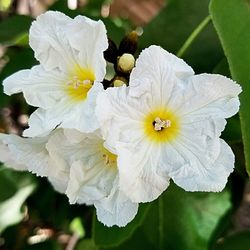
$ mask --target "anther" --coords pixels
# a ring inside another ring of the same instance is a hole
[[[153,123],[154,129],[154,130],[159,131],[164,130],[162,129],[167,128],[171,127],[171,121],[169,120],[161,120],[161,118],[157,117],[156,117]]]

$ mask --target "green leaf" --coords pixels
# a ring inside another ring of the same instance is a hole
[[[250,4],[249,0],[211,0],[210,10],[213,22],[218,33],[226,56],[227,57],[230,69],[233,79],[240,83],[243,88],[243,92],[240,96],[241,106],[240,111],[241,125],[247,169],[249,176],[250,174],[250,135],[249,131],[250,117],[249,109],[250,103],[250,76],[249,72],[250,58]]]
[[[147,47],[153,44],[161,45],[165,49],[175,54],[182,46],[196,27],[208,16],[208,8],[209,0],[194,0],[190,1],[182,0],[174,0],[169,3],[152,22],[147,25],[144,29],[143,35],[140,39],[140,46],[143,48]],[[211,72],[215,66],[223,58],[223,52],[216,33],[211,22],[209,23],[196,38],[183,56],[183,59],[189,63],[193,67],[196,72]]]
[[[8,169],[5,169],[0,172],[0,181],[2,185],[2,180],[5,186],[0,185],[0,235],[8,226],[16,224],[23,219],[24,213],[21,209],[25,201],[30,195],[34,190],[36,186],[34,181],[30,174],[26,173],[20,173],[12,171]]]
[[[208,250],[209,242],[220,220],[223,216],[231,207],[230,196],[227,190],[220,193],[197,193],[186,192],[172,183],[170,186],[161,197],[152,204],[142,225],[138,227],[132,237],[122,244],[114,248],[101,248],[103,249],[118,250],[134,249],[161,250],[165,249],[172,250],[192,250],[196,249],[201,250]]]
[[[239,233],[226,238],[223,238],[219,240],[213,250],[245,250],[249,248],[250,244],[250,231],[246,231],[246,232]]]
[[[17,15],[9,17],[0,23],[0,43],[2,43],[8,45],[13,45],[17,43],[24,35],[28,33],[31,23],[33,19],[28,16]]]
[[[93,240],[91,239],[87,239],[83,240],[77,244],[76,250],[99,250],[99,247],[96,245],[95,244]]]
[[[116,226],[111,227],[107,227],[105,226],[101,223],[94,217],[93,233],[93,237],[95,242],[98,246],[113,246],[121,244],[122,242],[126,240],[132,235],[136,228],[140,226],[144,219],[149,209],[150,205],[151,204],[144,204],[140,206],[138,213],[133,221],[129,223],[126,227],[120,227],[120,228]]]

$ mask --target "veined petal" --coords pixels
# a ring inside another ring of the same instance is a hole
[[[68,185],[66,192],[69,198],[70,203],[82,203],[93,204],[93,201],[102,199],[108,195],[113,186],[113,182],[117,175],[117,167],[106,164],[105,163],[109,157],[103,147],[103,141],[98,133],[88,134],[84,134],[84,138],[82,133],[72,130],[66,130],[65,140],[69,142],[69,138],[71,133],[75,138],[78,132],[79,139],[81,136],[82,140],[81,141],[71,140],[71,150],[73,150],[70,160],[70,173]],[[107,159],[104,157],[108,157]]]
[[[62,122],[59,127],[70,129],[76,129],[84,133],[89,133],[99,128],[99,124],[95,115],[96,101],[98,94],[104,91],[103,85],[99,82],[95,82],[92,88],[89,90],[86,101],[82,102],[78,104],[70,105],[69,103],[69,108],[66,114],[66,112],[65,111],[65,115],[62,119]]]
[[[148,93],[151,103],[154,103],[155,105],[159,105],[167,103],[172,94],[176,86],[179,81],[193,75],[194,73],[191,67],[186,64],[183,60],[166,51],[158,46],[152,46],[142,51],[142,52],[137,60],[135,68],[132,71],[130,78],[130,90],[129,94],[132,96],[138,97],[143,94]]]
[[[179,98],[173,98],[169,101],[171,106],[175,107],[175,111],[182,115],[186,119],[190,121],[200,119],[200,120],[210,118],[227,118],[232,116],[239,111],[239,101],[238,96],[242,91],[240,86],[230,79],[220,75],[212,74],[199,74],[191,77],[187,79],[186,85],[184,89],[173,94]]]
[[[88,68],[90,65],[95,73],[96,81],[102,82],[106,73],[106,63],[104,58],[103,53],[108,47],[108,43],[105,25],[101,20],[95,21],[83,16],[76,16],[72,21],[67,27],[67,37],[72,48],[79,52],[77,60],[81,66]]]
[[[32,114],[29,119],[29,128],[24,131],[23,135],[27,137],[42,136],[47,135],[51,131],[57,127],[65,128],[70,129],[76,129],[82,132],[88,133],[93,131],[99,128],[99,124],[96,117],[94,112],[96,104],[96,100],[97,96],[100,92],[104,91],[102,83],[95,82],[93,86],[88,93],[86,101],[78,103],[72,103],[67,100],[63,99],[51,108],[46,110],[39,108],[34,112]]]
[[[96,200],[101,202],[105,197],[109,195],[109,193],[112,188],[114,180],[117,174],[115,170],[106,170],[103,163],[103,159],[94,159],[94,157],[98,157],[98,155],[93,155],[93,154],[73,163],[70,170],[70,178],[66,193],[69,198],[70,204],[78,203],[82,204],[83,203],[89,204],[93,204]]]
[[[97,98],[96,115],[105,140],[105,144],[109,150],[115,153],[116,151],[115,147],[117,142],[119,141],[121,136],[125,141],[136,141],[142,137],[143,137],[143,132],[141,129],[144,113],[149,107],[146,99],[139,100],[135,98],[131,98],[128,94],[128,88],[125,86],[117,88],[109,88],[104,92],[100,94]]]
[[[154,147],[142,141],[135,147],[129,143],[128,145],[121,143],[117,144],[118,163],[119,173],[119,184],[122,191],[134,202],[149,202],[154,200],[165,190],[166,190],[169,184],[169,179],[170,179],[165,170],[159,167],[159,160],[161,151],[159,147]]]
[[[108,44],[106,36],[106,31],[105,27],[101,21],[97,22],[84,17],[79,16],[74,19],[68,17],[62,13],[53,11],[49,11],[41,15],[32,24],[30,31],[30,45],[35,52],[36,57],[47,70],[58,68],[62,71],[67,72],[72,70],[73,68],[78,67],[91,70],[95,70],[95,80],[102,81],[105,74],[105,69],[106,65],[103,56],[103,51],[107,49]]]
[[[43,67],[39,65],[40,66],[35,66],[29,70],[21,70],[7,78],[3,82],[4,88],[4,92],[8,95],[23,92],[25,98],[28,104],[46,109],[54,106],[59,100],[65,96],[63,86],[67,81],[66,75],[57,71],[45,71]]]
[[[18,136],[14,135],[5,135],[1,137],[1,144],[5,146],[5,151],[6,149],[8,154],[7,159],[3,159],[3,163],[4,161],[8,167],[12,167],[18,170],[27,170],[39,176],[47,176],[49,167],[48,164],[49,156],[45,146],[48,139],[47,137],[41,138],[22,138]],[[10,163],[10,165],[7,164]],[[14,163],[14,165],[11,164]]]
[[[212,163],[211,159],[208,163],[205,156],[200,154],[203,152],[197,150],[188,153],[184,156],[189,158],[190,164],[182,166],[179,170],[174,173],[170,174],[175,183],[187,191],[209,191],[218,192],[222,190],[225,186],[227,182],[228,177],[233,170],[234,166],[234,155],[231,149],[224,141],[220,139],[219,144],[219,153]]]
[[[26,166],[19,163],[14,160],[16,159],[13,159],[11,152],[8,146],[5,142],[3,142],[9,135],[0,133],[0,162],[4,163],[6,167],[8,167],[19,171],[23,171],[27,170],[27,168]]]
[[[65,38],[65,27],[73,20],[61,12],[49,11],[37,17],[37,20],[33,22],[30,29],[29,42],[32,49],[34,50],[36,59],[43,65],[46,70],[54,69],[58,67],[60,70],[65,71],[69,65],[75,63],[73,53],[68,42]]]
[[[71,162],[71,157],[75,154],[77,150],[77,146],[73,147],[73,145],[65,138],[64,131],[63,129],[57,129],[54,134],[50,137],[46,145],[46,149],[48,150],[50,158],[49,161],[51,167],[49,169],[48,174],[48,178],[52,184],[55,189],[60,192],[63,193],[66,191],[69,179]]]
[[[109,195],[100,201],[98,201],[94,202],[97,212],[97,216],[98,220],[102,222],[105,225],[110,227],[114,225],[116,225],[120,227],[126,226],[130,221],[132,221],[137,213],[138,209],[138,204],[136,203],[131,202],[131,200],[121,191],[119,191],[118,182],[118,178],[114,181],[112,190]]]

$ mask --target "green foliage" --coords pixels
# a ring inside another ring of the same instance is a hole
[[[140,226],[146,215],[149,209],[150,205],[146,204],[148,205],[141,205],[141,206],[134,220],[125,227],[124,228],[120,228],[116,226],[114,226],[110,228],[106,227],[95,218],[94,217],[93,236],[95,241],[97,245],[102,246],[112,246],[121,244],[124,241],[131,236],[137,227]]]
[[[182,0],[174,0],[169,3],[151,23],[144,28],[144,32],[140,40],[141,47],[146,47],[155,44],[161,45],[162,47],[175,54],[177,53],[191,33],[208,15],[208,6],[209,0],[194,0],[190,1]],[[199,35],[195,41],[190,46],[183,56],[183,59],[191,65],[197,73],[202,72],[211,72],[213,69],[223,57],[223,52],[217,36],[212,24],[210,23]]]
[[[243,88],[243,92],[240,97],[241,103],[241,107],[240,114],[242,131],[246,163],[248,174],[250,174],[250,135],[248,127],[250,120],[249,106],[250,104],[250,76],[249,72],[250,58],[250,2],[247,0],[211,0],[210,10],[213,21],[220,38],[229,63],[231,73],[233,78],[241,84]]]
[[[16,224],[22,220],[25,214],[22,208],[23,204],[27,198],[35,189],[36,185],[34,181],[34,176],[22,173],[17,173],[1,167],[0,178],[0,184],[1,182],[0,189],[0,235],[4,229],[11,225]]]
[[[1,29],[0,36],[0,43],[8,45],[14,45],[18,43],[27,33],[30,27],[30,25],[33,19],[31,17],[27,16],[16,15],[11,17],[10,17],[0,23],[0,31]]]
[[[126,250],[124,249],[141,249],[154,250],[158,249],[191,250],[195,249],[204,250],[208,249],[210,239],[223,215],[231,208],[230,193],[226,190],[221,193],[196,193],[186,192],[172,183],[165,193],[149,207],[149,206],[142,217],[143,221],[135,228],[135,233],[124,235],[128,240],[124,242],[117,242],[117,238],[121,238],[119,232],[125,232],[135,222],[131,222],[125,229],[120,229],[115,227],[110,229],[103,227],[95,228],[95,234],[98,229],[99,239],[94,238],[97,245],[103,245],[104,239],[106,242],[106,247],[100,249]],[[116,247],[111,247],[117,243],[119,243]]]

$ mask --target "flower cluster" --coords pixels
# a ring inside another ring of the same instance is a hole
[[[105,25],[100,21],[94,21],[82,16],[78,16],[72,19],[61,13],[49,11],[41,15],[33,23],[30,30],[30,44],[40,64],[28,70],[22,70],[8,77],[3,83],[5,93],[9,95],[22,92],[28,104],[37,107],[36,111],[30,116],[28,129],[23,132],[23,136],[0,134],[0,159],[5,165],[18,170],[27,170],[39,176],[46,176],[56,190],[67,195],[71,204],[77,203],[96,206],[98,220],[109,226],[115,225],[124,226],[134,218],[138,209],[138,203],[154,201],[167,188],[171,179],[179,186],[188,191],[222,191],[234,166],[234,156],[230,148],[219,136],[225,127],[227,118],[238,112],[239,106],[238,96],[241,91],[240,85],[221,75],[207,74],[194,75],[193,69],[182,60],[158,46],[152,46],[142,51],[129,77],[129,84],[105,89],[103,85],[106,72],[106,64],[104,53],[108,47]],[[126,60],[122,59],[121,67],[126,67]],[[135,62],[128,63],[132,68]]]

